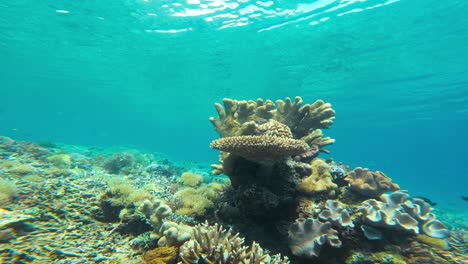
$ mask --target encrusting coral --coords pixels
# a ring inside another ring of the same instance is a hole
[[[173,263],[175,264],[175,262],[177,258],[177,247],[160,247],[153,249],[146,252],[143,256],[143,261],[139,264],[168,264]]]
[[[288,258],[283,258],[279,255],[271,256],[265,253],[263,249],[254,241],[250,247],[244,246],[244,238],[239,237],[239,234],[232,234],[231,229],[226,230],[219,224],[209,225],[205,222],[204,224],[199,224],[193,228],[193,235],[191,239],[183,244],[180,248],[180,254],[181,260],[179,263],[187,264],[200,263],[225,264],[236,264],[240,263],[261,264],[285,264],[289,263]]]
[[[352,171],[348,172],[344,180],[348,182],[351,190],[360,194],[366,197],[377,198],[381,195],[386,192],[391,192],[399,190],[399,186],[393,183],[392,180],[383,173],[379,171],[373,172],[368,169],[364,169],[359,167]]]

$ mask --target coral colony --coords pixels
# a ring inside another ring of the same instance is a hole
[[[335,112],[329,103],[318,100],[312,104],[305,104],[299,96],[293,101],[288,98],[284,101],[238,101],[224,98],[224,105],[215,104],[218,116],[209,119],[220,137],[211,143],[211,148],[220,151],[219,163],[211,166],[211,173],[193,164],[176,164],[163,157],[139,153],[120,152],[109,155],[90,150],[73,153],[55,146],[42,146],[0,138],[1,168],[0,217],[0,257],[4,263],[44,262],[73,260],[85,263],[212,263],[216,264],[241,263],[261,264],[298,263],[468,263],[466,223],[446,225],[436,217],[430,204],[423,199],[413,198],[382,172],[359,167],[352,170],[343,164],[319,157],[335,140],[323,135],[323,130],[330,128],[335,120]]]

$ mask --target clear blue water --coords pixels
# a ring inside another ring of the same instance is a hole
[[[336,123],[326,134],[337,139],[330,157],[351,165],[381,170],[414,195],[424,195],[444,206],[466,210],[468,206],[459,196],[468,195],[468,15],[468,3],[464,1],[414,0],[388,1],[381,0],[262,1],[150,1],[0,1],[0,134],[23,140],[49,140],[75,144],[104,146],[127,145],[165,153],[175,158],[209,163],[217,161],[217,153],[209,149],[209,142],[217,137],[207,119],[216,113],[212,105],[226,97],[241,99],[271,98],[276,99],[301,95],[307,103],[320,98],[332,103],[337,113]]]

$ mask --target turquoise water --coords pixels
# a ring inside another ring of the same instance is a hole
[[[277,99],[299,95],[308,103],[320,98],[332,103],[338,115],[335,124],[327,134],[337,139],[330,157],[347,164],[381,170],[414,195],[424,195],[444,206],[467,210],[468,206],[459,196],[468,195],[467,139],[468,125],[468,4],[464,1],[407,0],[393,1],[307,1],[187,1],[39,1],[24,0],[0,2],[0,134],[23,140],[49,140],[75,144],[104,146],[127,145],[165,153],[175,158],[209,163],[217,161],[217,152],[208,149],[209,142],[217,137],[207,119],[216,114],[212,104],[226,97],[237,99]]]

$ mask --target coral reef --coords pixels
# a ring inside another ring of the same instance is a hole
[[[55,144],[37,145],[0,136],[0,263],[291,263],[467,263],[468,240],[465,217],[435,206],[422,199],[412,198],[382,173],[360,168],[350,171],[348,166],[319,156],[329,152],[324,148],[333,143],[333,139],[324,137],[322,130],[332,127],[335,113],[329,104],[319,100],[309,106],[298,97],[293,101],[239,101],[224,99],[224,107],[216,103],[219,117],[210,119],[221,138],[212,142],[212,147],[221,150],[219,163],[212,166],[214,176],[209,173],[206,165],[189,162],[173,162],[161,154],[148,154],[126,148],[101,149]]]
[[[190,264],[203,262],[217,264],[235,264],[240,263],[263,264],[284,264],[289,263],[288,258],[283,258],[279,255],[271,256],[265,253],[263,249],[254,241],[250,247],[244,246],[244,239],[237,234],[233,235],[231,229],[223,229],[223,226],[217,224],[211,225],[205,223],[193,227],[193,238],[183,244],[180,248],[181,261],[178,263]]]
[[[386,192],[391,192],[399,190],[399,186],[393,183],[390,178],[383,173],[379,171],[373,172],[368,169],[364,169],[359,167],[352,171],[347,173],[346,177],[344,178],[349,184],[351,190],[360,194],[366,197],[377,198],[381,195]]]

